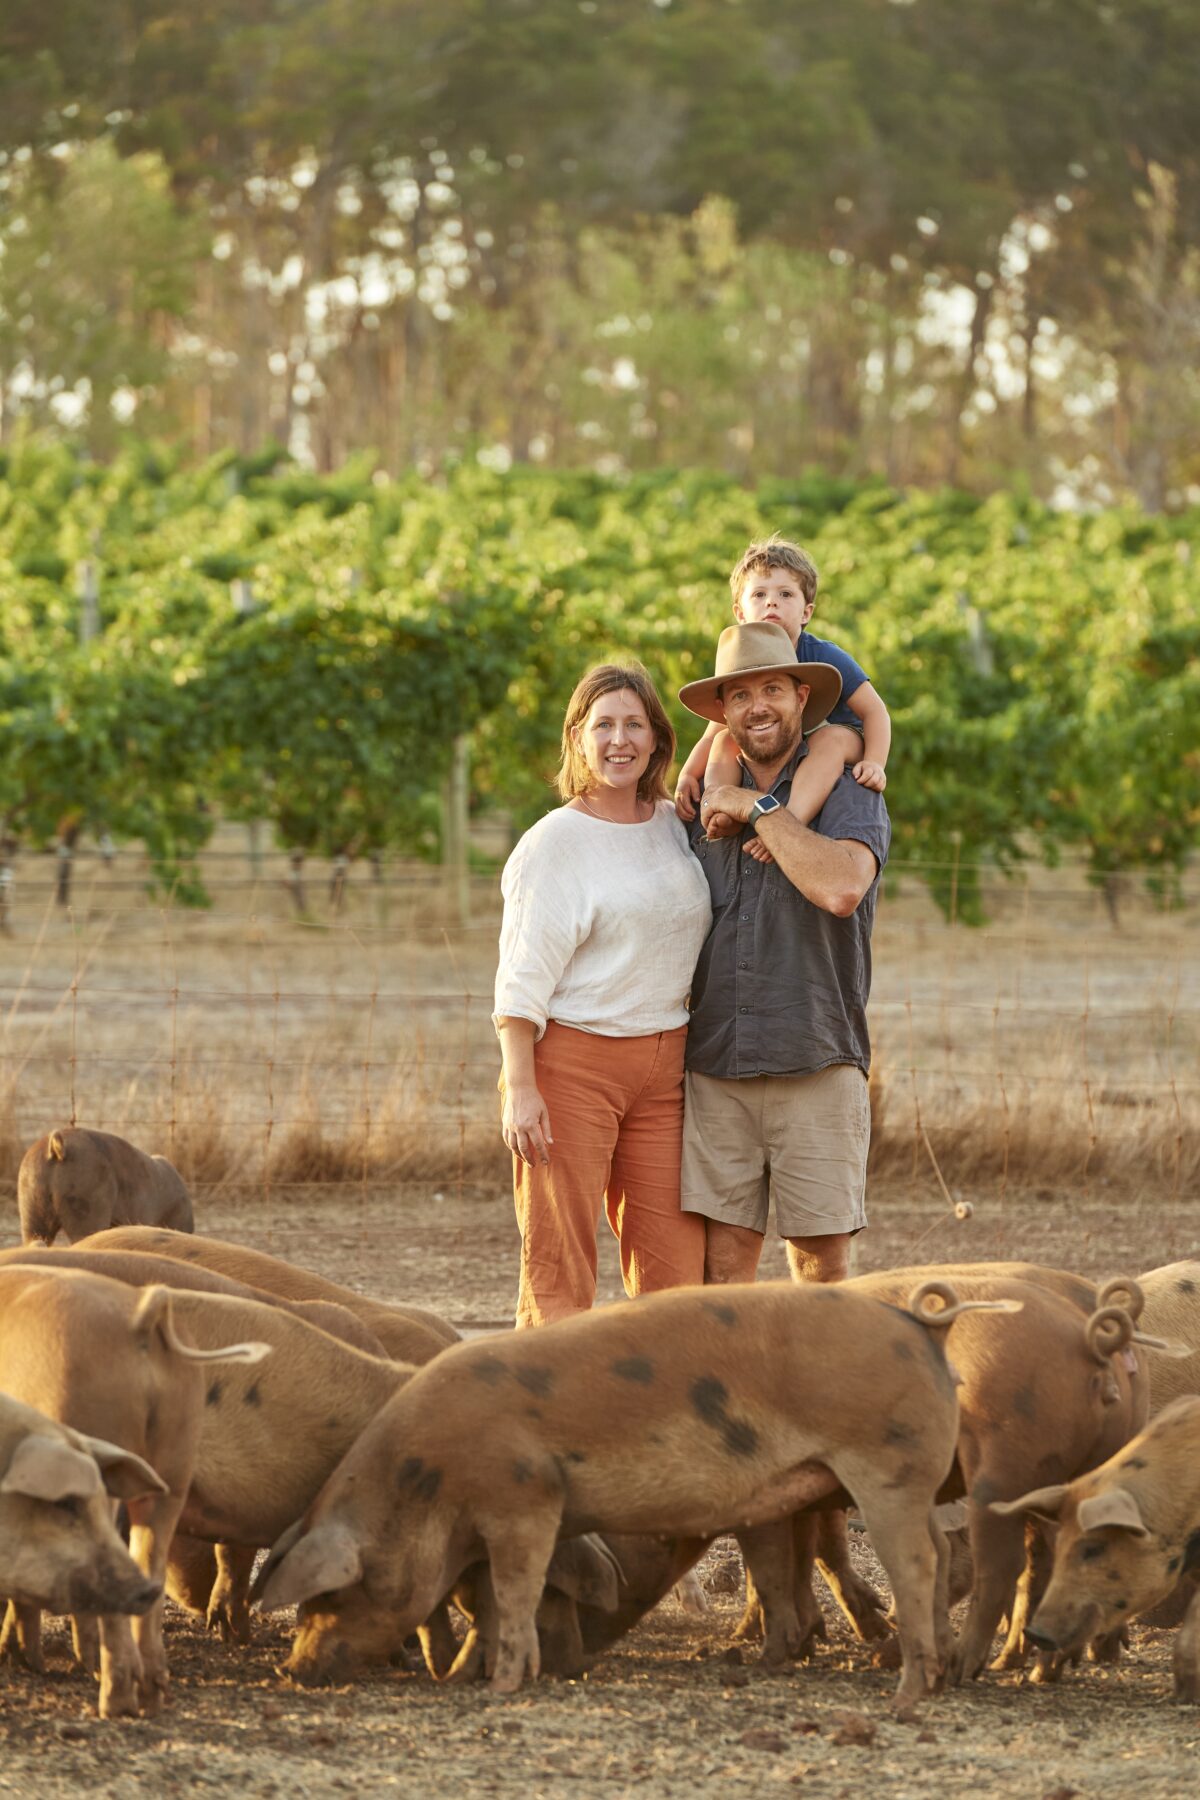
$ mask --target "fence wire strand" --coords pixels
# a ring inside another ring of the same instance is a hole
[[[495,882],[478,881],[481,915],[463,930],[431,915],[379,925],[368,916],[379,895],[340,889],[347,915],[321,920],[116,904],[99,867],[90,897],[81,881],[66,912],[47,902],[36,923],[12,901],[0,947],[0,1177],[12,1179],[23,1146],[63,1121],[113,1131],[167,1154],[193,1184],[357,1190],[363,1232],[371,1190],[418,1184],[459,1195],[504,1189],[508,1162],[498,1132],[498,1048],[490,1020],[498,914]],[[980,930],[939,920],[916,888],[880,902],[871,1008],[873,1169],[928,1191],[942,1214],[966,1195],[1003,1208],[1017,1185],[1073,1189],[1085,1203],[1113,1182],[1153,1189],[1172,1209],[1195,1191],[1200,1167],[1200,982],[1194,950],[1196,908],[1172,916],[1147,905],[1134,931],[1114,932],[1106,917],[1081,930],[1078,909],[1095,912],[1098,897],[1075,878],[1008,893],[1003,914]],[[445,900],[434,878],[424,873],[411,890]],[[961,906],[967,865],[952,864],[953,892]]]

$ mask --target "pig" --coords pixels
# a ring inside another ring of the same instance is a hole
[[[202,1364],[258,1363],[269,1351],[267,1343],[223,1341],[214,1348],[196,1349],[177,1334],[173,1314],[179,1297],[163,1286],[137,1290],[93,1274],[8,1266],[0,1269],[0,1388],[73,1428],[118,1445],[147,1461],[161,1479],[161,1489],[130,1505],[132,1554],[146,1575],[160,1590],[169,1544],[190,1486],[205,1398]],[[136,1647],[126,1618],[107,1614],[101,1620],[100,1714],[106,1718],[158,1710],[168,1686],[161,1631],[160,1599],[139,1616]],[[31,1628],[28,1658],[37,1667],[41,1651]]]
[[[1043,1518],[1057,1527],[1049,1585],[1027,1629],[1029,1637],[1049,1654],[1076,1655],[1091,1637],[1118,1632],[1130,1618],[1167,1598],[1183,1575],[1200,1569],[1200,1398],[1186,1396],[1169,1403],[1135,1438],[1099,1467],[1073,1481],[1045,1486],[1008,1502],[992,1502],[991,1511],[1006,1516]],[[1193,1595],[1173,1650],[1176,1697],[1188,1703],[1200,1703],[1200,1594]]]
[[[68,1428],[8,1395],[0,1392],[0,1594],[19,1604],[58,1611],[88,1610],[141,1615],[158,1600],[160,1589],[131,1559],[114,1526],[109,1495],[132,1503],[165,1491],[165,1484],[144,1460],[119,1447]]]
[[[773,1284],[669,1291],[560,1321],[533,1332],[453,1347],[418,1372],[363,1433],[300,1521],[271,1551],[260,1592],[264,1608],[299,1605],[298,1628],[286,1669],[303,1681],[344,1680],[361,1664],[384,1658],[422,1621],[464,1570],[486,1553],[498,1612],[493,1689],[509,1694],[540,1667],[535,1613],[557,1538],[585,1531],[706,1537],[780,1518],[845,1487],[861,1507],[894,1590],[904,1665],[896,1702],[905,1709],[939,1685],[949,1625],[936,1593],[944,1546],[933,1518],[934,1496],[951,1468],[957,1435],[957,1395],[937,1329],[960,1316],[954,1295],[943,1287],[944,1311],[923,1288],[907,1313],[836,1286]],[[1005,1299],[986,1307],[1013,1311],[1018,1303]]]
[[[328,1301],[343,1306],[356,1315],[376,1335],[388,1355],[401,1362],[422,1363],[460,1337],[454,1326],[423,1308],[384,1304],[367,1298],[311,1272],[251,1248],[205,1237],[134,1227],[100,1233],[78,1248],[133,1251],[163,1255],[200,1265],[259,1290],[287,1299]]]
[[[962,1380],[955,1476],[937,1496],[944,1503],[965,1495],[974,1571],[969,1608],[951,1660],[950,1679],[971,1680],[982,1670],[1001,1619],[1008,1611],[1014,1639],[1023,1620],[1017,1608],[1018,1582],[1027,1559],[1023,1520],[998,1516],[987,1503],[1022,1492],[1032,1480],[1049,1473],[1068,1479],[1105,1460],[1144,1423],[1149,1399],[1143,1363],[1130,1348],[1135,1336],[1133,1321],[1122,1307],[1106,1306],[1086,1315],[1064,1295],[1057,1276],[1048,1284],[953,1269],[937,1271],[966,1298],[1020,1298],[1023,1308],[1020,1330],[1004,1329],[1000,1321],[985,1314],[969,1314],[951,1325],[947,1350]],[[847,1284],[857,1291],[896,1301],[903,1295],[911,1270],[859,1276]]]
[[[0,1253],[0,1267],[9,1264],[85,1270],[138,1287],[154,1284],[251,1300],[286,1311],[371,1356],[385,1357],[379,1338],[353,1313],[336,1303],[322,1300],[291,1300],[250,1287],[198,1265],[192,1265],[165,1256],[113,1250],[91,1251],[77,1247],[69,1249],[17,1249]],[[249,1614],[246,1594],[254,1552],[196,1542],[177,1532],[172,1542],[166,1570],[167,1594],[181,1605],[204,1614],[209,1628],[228,1642],[249,1642]],[[432,1332],[414,1335],[415,1347],[432,1355],[435,1342]],[[88,1634],[82,1660],[95,1671],[96,1647]]]
[[[214,1371],[204,1387],[190,1476],[167,1566],[169,1586],[208,1609],[208,1623],[228,1640],[243,1641],[249,1635],[245,1595],[256,1549],[270,1545],[307,1507],[356,1437],[411,1377],[414,1366],[359,1352],[280,1307],[234,1296],[181,1289],[172,1293],[174,1323],[199,1347],[245,1338],[270,1348],[273,1353],[262,1367]],[[82,1254],[97,1262],[104,1255],[133,1265],[152,1260],[107,1253],[46,1252],[52,1262]],[[215,1587],[210,1545],[217,1544]],[[58,1280],[90,1279],[62,1273]],[[202,1591],[207,1565],[209,1594]]]
[[[862,1642],[882,1642],[885,1660],[894,1650],[882,1600],[851,1566],[844,1511],[835,1507],[816,1516],[797,1515],[794,1524],[790,1579],[786,1572],[787,1550],[776,1538],[767,1546],[742,1543],[747,1559],[747,1606],[736,1636],[739,1641],[763,1640],[763,1659],[769,1663],[811,1655],[817,1640],[825,1636],[824,1619],[812,1587],[812,1569],[819,1567],[847,1621]],[[1123,1303],[1135,1318],[1142,1302],[1134,1283],[1124,1279],[1110,1283],[1100,1296],[1095,1283],[1072,1273],[1025,1262],[1004,1262],[914,1266],[861,1276],[854,1283],[886,1299],[900,1298],[921,1280],[941,1278],[957,1286],[979,1280],[1014,1279],[1043,1287],[1088,1315],[1102,1303]],[[964,1525],[947,1530],[951,1553],[951,1603],[967,1596],[974,1585],[974,1573]],[[1013,1623],[1010,1640],[995,1668],[1020,1665],[1024,1612]],[[773,1580],[775,1601],[768,1621],[754,1575],[757,1563]],[[1140,1367],[1131,1376],[1134,1417],[1144,1418],[1145,1379]],[[1027,1597],[1027,1575],[1018,1589],[1018,1611]]]
[[[536,1616],[541,1673],[575,1679],[589,1672],[601,1655],[635,1626],[689,1572],[711,1542],[706,1538],[668,1538],[614,1534],[560,1540],[551,1558]],[[492,1676],[497,1658],[499,1621],[487,1561],[470,1567],[455,1585],[450,1599],[469,1621],[469,1632],[448,1671],[432,1660],[425,1631],[421,1635],[431,1674],[457,1683]]]
[[[222,1294],[278,1307],[350,1345],[377,1357],[386,1355],[381,1341],[356,1314],[334,1302],[318,1300],[293,1300],[252,1287],[211,1270],[162,1255],[112,1250],[91,1250],[78,1246],[52,1249],[20,1248],[0,1251],[0,1266],[42,1267],[52,1270],[73,1269],[103,1275],[131,1286],[161,1285],[176,1289]]]
[[[193,1231],[193,1214],[189,1193],[174,1167],[162,1155],[148,1155],[117,1135],[69,1125],[44,1135],[25,1152],[18,1171],[18,1207],[22,1242],[52,1244],[60,1231],[71,1243],[115,1225],[162,1226],[181,1232]]]
[[[1200,1262],[1180,1261],[1151,1271],[1139,1277],[1139,1286],[1144,1296],[1145,1306],[1141,1322],[1149,1332],[1186,1348],[1191,1354],[1177,1359],[1155,1359],[1151,1377],[1150,1411],[1153,1416],[1175,1399],[1200,1393]]]

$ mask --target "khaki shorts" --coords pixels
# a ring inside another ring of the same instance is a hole
[[[866,1077],[855,1065],[836,1065],[812,1074],[724,1080],[690,1072],[686,1075],[682,1170],[682,1209],[765,1234],[772,1199],[780,1237],[793,1238],[857,1232],[866,1226],[865,1183],[870,1131],[870,1110]]]

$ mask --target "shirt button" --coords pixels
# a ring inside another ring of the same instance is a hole
[[[738,1009],[741,1014],[746,1014],[749,1010],[749,1008],[745,1006],[742,1006]]]
[[[749,965],[747,961],[744,960],[739,962],[738,967],[741,969],[747,969]]]
[[[740,922],[748,922],[750,918],[750,914],[741,914],[740,917]]]

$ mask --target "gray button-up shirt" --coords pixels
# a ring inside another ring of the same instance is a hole
[[[775,864],[761,865],[742,851],[750,828],[735,837],[708,843],[698,817],[689,828],[690,841],[708,881],[714,909],[713,925],[701,951],[693,981],[686,1061],[688,1070],[724,1079],[815,1072],[838,1063],[869,1069],[870,1046],[865,1015],[871,976],[871,937],[880,871],[887,860],[891,824],[881,795],[856,783],[846,770],[810,828],[831,839],[855,839],[872,851],[878,866],[875,879],[852,916],[840,919],[806,899]],[[808,751],[802,743],[770,791],[786,804],[796,768]],[[755,786],[749,772],[743,767],[742,787]]]

